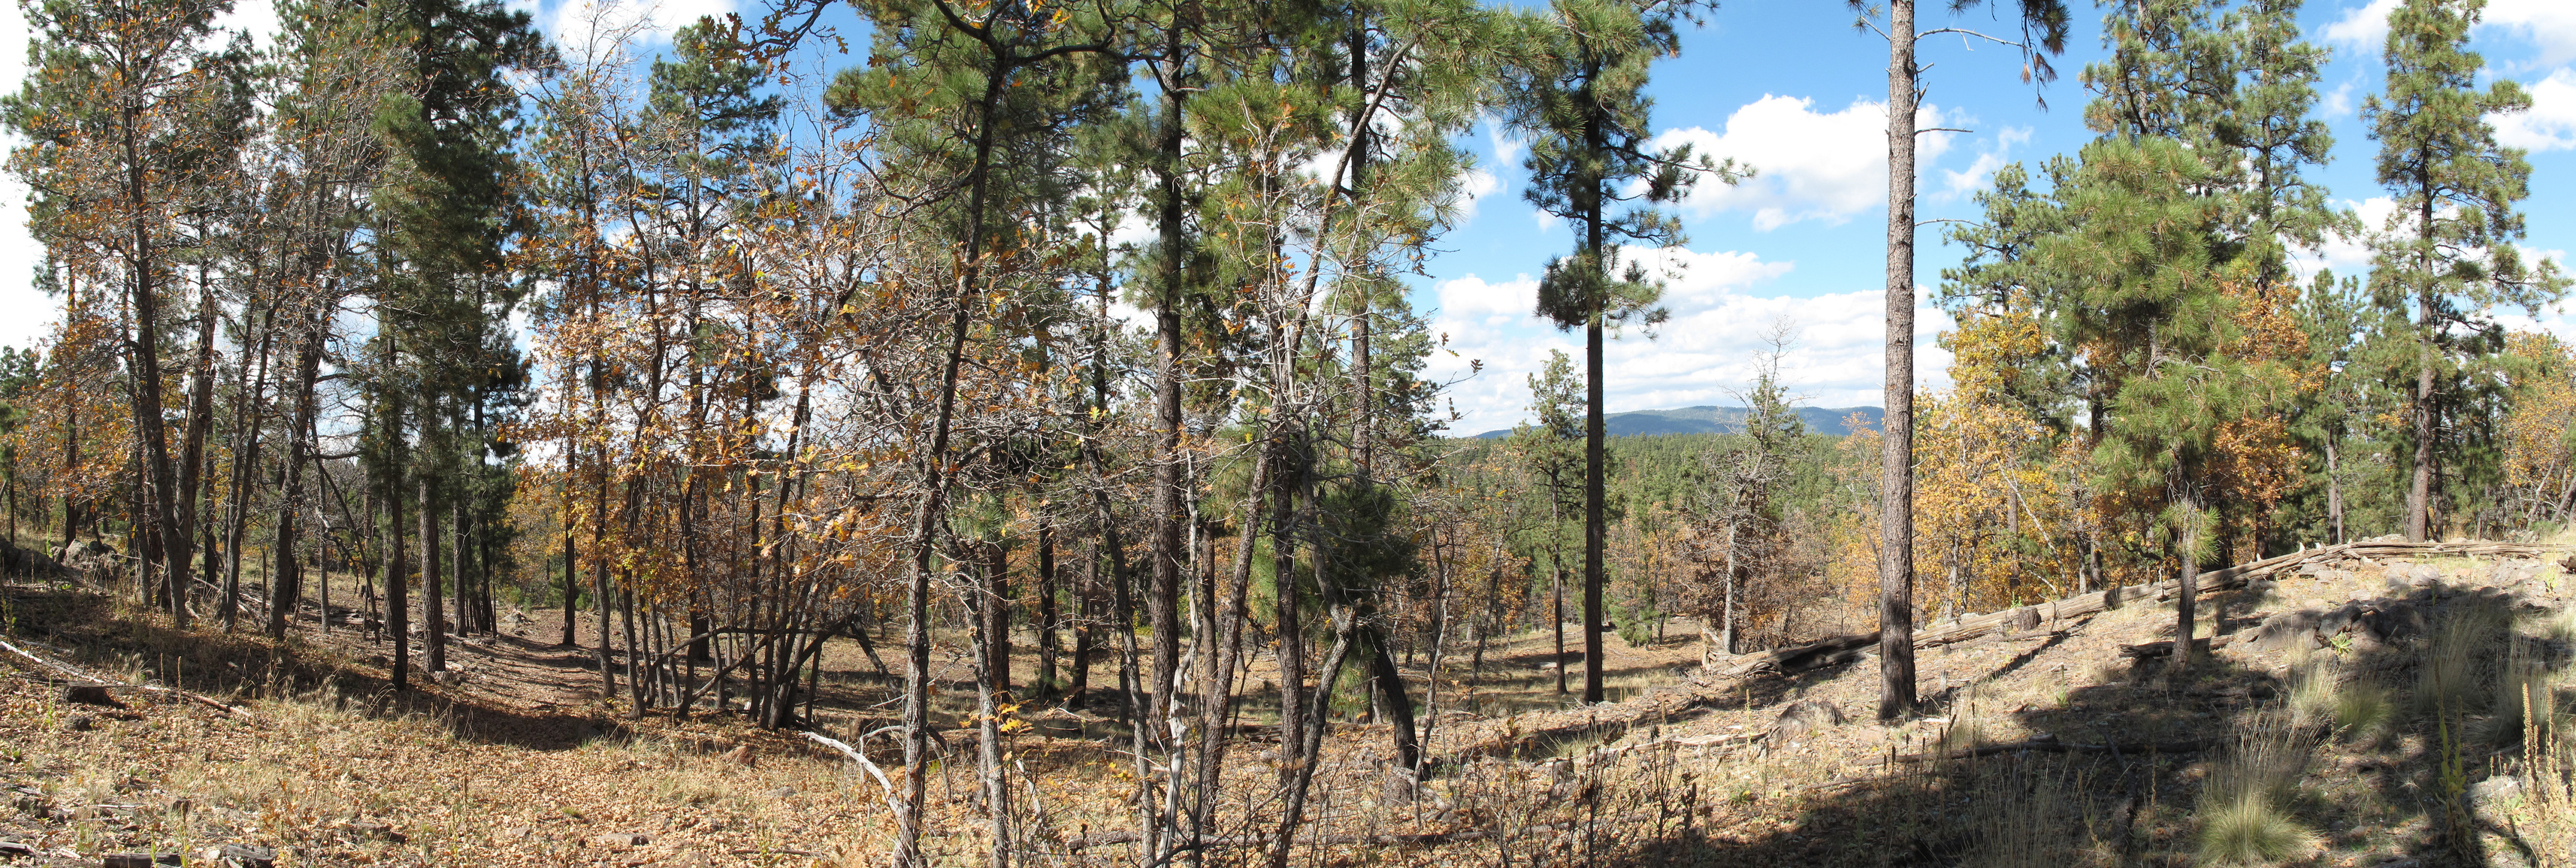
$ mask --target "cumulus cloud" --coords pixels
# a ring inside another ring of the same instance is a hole
[[[2009,151],[2016,145],[2027,143],[2033,134],[2031,126],[2006,128],[1979,150],[1977,158],[1966,168],[1961,170],[1939,170],[1942,180],[1941,189],[1934,194],[1935,199],[1952,200],[1989,187],[1993,173],[2007,164]]]
[[[1793,270],[1794,263],[1764,261],[1756,254],[1736,251],[1622,250],[1621,259],[1646,261],[1651,269],[1671,274],[1664,299],[1672,317],[1650,337],[1635,328],[1623,331],[1605,346],[1605,403],[1610,412],[1735,402],[1733,392],[1751,381],[1763,333],[1774,321],[1794,325],[1798,344],[1782,365],[1791,387],[1817,407],[1879,404],[1883,365],[1884,294],[1875,290],[1804,297],[1760,294],[1761,286]],[[1472,275],[1440,283],[1434,291],[1441,307],[1433,317],[1433,331],[1447,340],[1428,372],[1441,381],[1458,380],[1447,395],[1462,417],[1454,433],[1471,434],[1510,427],[1526,415],[1527,377],[1543,368],[1552,349],[1581,359],[1581,333],[1560,331],[1533,315],[1537,280],[1528,274],[1497,282]],[[1952,323],[1939,309],[1918,302],[1918,371],[1945,371],[1950,359],[1932,340]],[[1483,363],[1481,372],[1469,378],[1470,360]]]
[[[2388,15],[2400,5],[2400,0],[2372,0],[2365,5],[2348,9],[2345,14],[2325,27],[2321,35],[2325,41],[2377,53],[2383,47],[2388,27]],[[2488,17],[2493,18],[2492,6]]]
[[[2537,60],[2540,64],[2553,64],[2576,57],[2576,5],[2562,0],[2490,0],[2482,16],[2486,26],[2507,30],[2532,41],[2541,50]]]
[[[2346,117],[2354,115],[2360,103],[2356,93],[2358,82],[2354,80],[2347,80],[2324,96],[2321,107],[2321,113],[2329,117]]]
[[[2576,5],[2562,0],[2490,0],[2483,11],[2481,29],[2506,31],[2531,41],[2539,50],[2534,62],[2544,66],[2576,58]],[[2372,0],[2366,4],[2349,8],[2320,32],[2325,41],[2376,54],[2384,47],[2390,13],[2400,6],[2400,0]]]
[[[1723,210],[1752,211],[1756,229],[1768,230],[1808,219],[1837,223],[1882,203],[1886,194],[1885,103],[1858,99],[1839,111],[1817,112],[1813,99],[1768,95],[1731,113],[1720,133],[1699,127],[1668,130],[1652,141],[1657,148],[1689,143],[1696,153],[1720,159],[1732,158],[1759,171],[1757,177],[1733,186],[1704,181],[1692,191],[1685,205],[1702,215]],[[1928,166],[1949,148],[1952,133],[1932,133],[1921,136],[1917,165]],[[1928,104],[1918,110],[1919,127],[1943,126],[1943,114]]]
[[[1501,283],[1489,282],[1474,274],[1442,282],[1434,288],[1440,307],[1439,316],[1445,322],[1486,326],[1502,326],[1524,318],[1533,318],[1537,280],[1525,274]]]
[[[2527,111],[2488,117],[2495,127],[2499,143],[2536,152],[2564,149],[2576,149],[2576,69],[2561,68],[2527,89],[2533,100],[2533,106]]]
[[[2368,244],[2369,237],[2388,230],[2395,208],[2393,198],[2386,196],[2376,196],[2361,201],[2343,200],[2339,205],[2357,214],[2361,231],[2352,235],[2329,235],[2321,247],[2313,251],[2292,250],[2292,266],[2302,277],[2315,275],[2320,268],[2332,268],[2338,275],[2351,276],[2366,273],[2372,259]]]
[[[1482,202],[1488,197],[1503,191],[1503,184],[1495,174],[1482,168],[1469,169],[1462,181],[1464,196],[1459,206],[1458,223],[1462,225],[1474,219]]]

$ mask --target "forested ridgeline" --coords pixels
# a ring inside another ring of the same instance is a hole
[[[1434,0],[1341,3],[797,1],[652,37],[642,20],[550,35],[498,2],[281,3],[276,34],[234,33],[221,0],[36,3],[27,84],[1,102],[55,314],[49,335],[0,369],[11,569],[130,601],[134,630],[293,649],[354,630],[391,695],[458,678],[457,656],[545,627],[598,701],[626,718],[816,729],[829,658],[856,646],[888,719],[847,740],[878,781],[897,863],[922,864],[934,769],[973,766],[974,845],[997,866],[1031,850],[1016,742],[1040,714],[1097,715],[1134,823],[1119,841],[1148,865],[1233,846],[1285,867],[1329,807],[1327,736],[1366,717],[1397,801],[1452,767],[1427,746],[1445,699],[1507,665],[1548,664],[1533,702],[1593,706],[1655,674],[1675,623],[1703,662],[1847,635],[1881,643],[1883,721],[1917,716],[1914,623],[2170,580],[2177,636],[2197,636],[2200,568],[2362,538],[2523,537],[2565,522],[2576,495],[2576,348],[2503,323],[2565,296],[2558,264],[2519,252],[2530,167],[2489,121],[2531,101],[2465,49],[2477,2],[2410,0],[2392,12],[2384,88],[2364,105],[2393,219],[2366,227],[2312,177],[2333,144],[2315,114],[2321,49],[2298,34],[2296,2],[2195,0],[2108,9],[2105,59],[2079,73],[2089,144],[1995,176],[1932,297],[1955,317],[1947,389],[1915,396],[1913,156],[1923,37],[1911,0],[1859,11],[1891,48],[1888,373],[1884,423],[1828,438],[1798,419],[1791,328],[1772,327],[1735,434],[1617,439],[1603,431],[1604,340],[1664,323],[1663,284],[1640,254],[1686,242],[1673,206],[1695,186],[1736,184],[1763,168],[1659,142],[1646,82],[1708,5],[1576,0],[1523,9]],[[1534,312],[1585,343],[1529,377],[1528,420],[1500,439],[1457,440],[1431,360],[1447,348],[1409,292],[1465,212],[1466,135],[1487,118],[1527,142],[1525,198],[1577,239],[1544,265]],[[2050,87],[2071,14],[2055,0],[2021,0],[2000,35],[2033,87]],[[864,57],[811,64],[831,13],[865,20]],[[2366,276],[2302,267],[2328,240],[2359,238],[2375,256]]]

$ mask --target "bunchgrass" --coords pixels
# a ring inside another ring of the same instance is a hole
[[[2236,794],[2222,798],[2216,806],[2204,806],[2200,816],[2199,861],[2207,865],[2259,865],[2280,863],[2304,852],[2311,846],[2314,835],[2259,794]]]

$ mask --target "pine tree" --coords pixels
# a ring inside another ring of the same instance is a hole
[[[514,172],[505,137],[518,103],[507,72],[541,66],[550,56],[527,15],[491,1],[414,0],[366,9],[378,36],[411,85],[379,102],[374,127],[387,155],[386,171],[371,195],[377,242],[379,327],[366,384],[377,407],[370,476],[386,506],[396,540],[405,530],[399,507],[405,497],[416,500],[421,572],[430,620],[424,631],[432,670],[444,664],[439,514],[449,495],[440,490],[458,450],[450,408],[472,381],[486,373],[481,361],[493,323],[482,289],[500,271],[515,194],[505,180]],[[388,565],[389,630],[397,642],[392,678],[396,690],[408,686],[408,590],[399,540]],[[406,431],[417,429],[417,444],[406,442]]]
[[[2043,83],[2055,77],[2046,56],[2062,52],[2069,17],[2062,0],[2019,0],[2019,43],[1956,28],[1917,31],[1916,0],[1889,0],[1882,35],[1889,43],[1887,122],[1888,200],[1885,300],[1886,364],[1884,382],[1879,555],[1881,698],[1878,717],[1887,721],[1912,713],[1916,700],[1912,636],[1913,446],[1914,344],[1917,110],[1923,89],[1916,45],[1926,36],[1949,33],[1977,36],[2019,47],[2023,55],[2022,79]],[[1876,9],[1868,0],[1850,0],[1850,5],[1866,17]],[[1974,5],[1973,0],[1953,2],[1954,11]]]
[[[2393,318],[2412,308],[2413,384],[2407,407],[2412,430],[2404,532],[2411,542],[2429,539],[2437,468],[2446,452],[2440,408],[2459,389],[2462,364],[2500,349],[2499,328],[2488,316],[2491,309],[2508,304],[2533,310],[2564,297],[2570,282],[2551,261],[2526,266],[2513,242],[2525,233],[2524,219],[2513,206],[2528,195],[2529,165],[2520,150],[2499,146],[2487,116],[2527,110],[2532,100],[2513,82],[2499,79],[2482,91],[2475,84],[2484,60],[2465,46],[2484,6],[2483,0],[2411,0],[2390,13],[2385,94],[2368,98],[2363,113],[2380,145],[2376,177],[2392,193],[2396,207],[2383,231],[2374,238],[2373,302]]]
[[[139,445],[142,582],[146,602],[158,600],[184,625],[192,532],[181,510],[196,491],[182,491],[165,416],[163,351],[174,332],[169,312],[178,294],[171,248],[181,244],[178,222],[241,127],[227,93],[238,89],[240,54],[210,46],[213,19],[231,8],[224,0],[117,0],[95,3],[55,1],[25,6],[34,35],[28,73],[19,93],[0,100],[0,121],[27,141],[12,153],[10,166],[37,194],[30,227],[55,250],[105,251],[103,260],[80,263],[88,274],[111,274],[121,281],[133,332],[122,344],[129,378],[128,410]]]
[[[1527,376],[1532,401],[1527,407],[1537,420],[1517,425],[1505,445],[1539,481],[1537,491],[1545,500],[1537,542],[1523,546],[1534,568],[1544,569],[1548,575],[1557,694],[1567,693],[1567,662],[1564,634],[1564,588],[1568,574],[1565,551],[1567,514],[1580,512],[1584,504],[1581,488],[1584,470],[1584,417],[1577,415],[1584,402],[1569,356],[1553,349],[1543,371]]]
[[[1530,135],[1530,183],[1524,196],[1543,211],[1570,221],[1578,234],[1575,253],[1550,261],[1539,288],[1538,312],[1564,330],[1583,329],[1586,351],[1586,382],[1583,625],[1586,670],[1582,702],[1602,702],[1602,638],[1605,524],[1605,437],[1602,420],[1605,330],[1634,322],[1651,328],[1667,315],[1656,305],[1662,285],[1637,258],[1621,262],[1620,250],[1635,246],[1666,248],[1686,243],[1677,220],[1653,206],[1678,200],[1705,174],[1732,184],[1750,171],[1694,157],[1688,145],[1650,151],[1652,102],[1644,93],[1650,62],[1678,51],[1677,7],[1658,0],[1553,0],[1547,12],[1526,18],[1518,35],[1509,103],[1513,124]],[[1612,210],[1629,201],[1641,203],[1623,213]]]

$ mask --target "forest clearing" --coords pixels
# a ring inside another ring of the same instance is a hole
[[[1652,84],[1686,37],[1740,11],[1686,0],[782,0],[664,17],[646,0],[21,0],[23,74],[0,96],[7,178],[26,188],[29,347],[0,347],[0,864],[2576,866],[2576,341],[2533,153],[2576,148],[2576,65],[2526,89],[2480,50],[2536,25],[2481,0],[2371,0],[2319,31],[2298,0],[2160,0],[2104,4],[2093,30],[2062,0],[1830,4],[1870,96],[1785,149],[1673,116]],[[1688,230],[1748,200],[1754,232],[1885,209],[1884,258],[1809,255],[1809,298],[1763,300],[1741,290],[1797,264],[1753,252],[1691,250]],[[2076,106],[2043,155],[2028,129],[1994,129],[1965,171],[1938,162],[1993,98]],[[1527,206],[1528,243],[1483,240],[1489,275],[1447,258],[1505,185]],[[1764,199],[1801,187],[1804,152],[1862,143],[1818,213]],[[1841,377],[1833,425],[1801,389]],[[1663,433],[1610,436],[1610,405]]]

